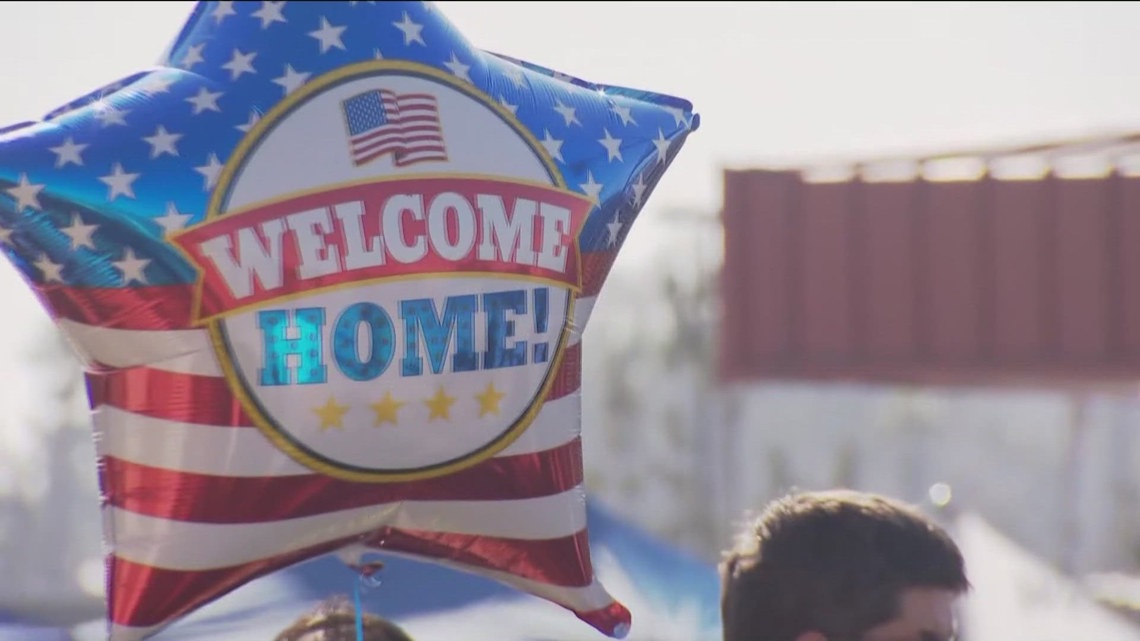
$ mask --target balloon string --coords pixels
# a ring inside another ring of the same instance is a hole
[[[354,599],[356,641],[365,641],[364,632],[362,599],[361,594],[363,589],[378,587],[381,583],[378,576],[379,571],[383,568],[383,563],[377,561],[371,563],[351,565],[358,573],[353,589]]]
[[[354,583],[355,618],[356,637],[358,641],[364,641],[361,595],[361,581],[357,579]]]

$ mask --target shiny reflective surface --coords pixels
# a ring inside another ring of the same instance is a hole
[[[109,620],[112,641],[143,638],[260,575],[352,543],[400,551],[484,574],[561,604],[607,635],[622,636],[630,616],[593,576],[587,539],[580,444],[580,340],[591,304],[641,207],[698,121],[688,101],[643,91],[601,86],[474,48],[428,3],[207,3],[199,4],[161,67],[95,91],[36,122],[0,133],[0,243],[85,361],[99,463],[108,563]]]

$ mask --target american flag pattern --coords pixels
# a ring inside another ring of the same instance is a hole
[[[447,161],[447,154],[436,97],[427,93],[401,94],[387,90],[373,90],[344,100],[343,107],[349,134],[349,146],[355,165],[361,165],[388,154],[394,154],[394,165],[401,167],[432,161]]]
[[[302,560],[352,545],[410,554],[486,575],[561,605],[607,635],[621,636],[630,616],[595,579],[588,553],[580,442],[580,338],[589,310],[634,219],[698,120],[687,101],[642,91],[597,85],[511,58],[472,49],[430,2],[206,2],[198,4],[160,66],[92,92],[37,121],[0,130],[0,244],[85,361],[93,419],[106,539],[109,637],[113,641],[142,639],[250,580]],[[261,115],[316,76],[373,57],[430,64],[473,85],[509,109],[543,146],[570,185],[596,202],[579,236],[584,281],[568,350],[541,412],[523,437],[496,456],[452,476],[397,484],[348,482],[315,473],[278,450],[255,428],[226,382],[206,330],[191,321],[191,294],[198,275],[169,243],[169,234],[202,221],[210,194],[229,155]]]

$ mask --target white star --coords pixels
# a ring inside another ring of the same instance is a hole
[[[260,118],[260,114],[255,110],[251,110],[249,118],[245,124],[237,125],[236,128],[243,133],[248,133],[251,128],[256,125]]]
[[[513,115],[516,115],[518,107],[519,106],[511,104],[506,100],[505,96],[499,98],[499,103]]]
[[[63,282],[62,275],[63,265],[54,262],[44,253],[33,263],[41,273],[45,282]]]
[[[11,236],[14,230],[0,226],[0,244],[11,245]]]
[[[657,162],[661,164],[665,163],[667,155],[670,145],[670,141],[664,137],[661,129],[659,127],[659,134],[657,138],[652,141],[656,148]]]
[[[307,34],[318,40],[321,54],[326,53],[330,48],[346,49],[342,41],[342,35],[347,26],[335,26],[329,23],[326,18],[322,16],[320,28]]]
[[[218,2],[217,6],[212,14],[217,23],[222,22],[226,17],[237,14],[233,7],[234,3],[232,0],[223,0]]]
[[[49,150],[57,156],[55,166],[57,168],[63,167],[70,163],[82,166],[83,162],[81,155],[87,144],[76,144],[70,136],[60,146],[52,147]]]
[[[244,73],[256,73],[252,63],[258,52],[243,53],[238,49],[234,48],[231,60],[221,67],[231,72],[231,80],[236,80]]]
[[[423,26],[411,20],[407,12],[403,12],[403,21],[391,23],[402,32],[404,36],[404,45],[408,46],[414,42],[417,42],[422,45],[427,46],[421,34]]]
[[[621,143],[621,139],[613,138],[606,128],[604,129],[605,137],[597,141],[606,148],[609,162],[615,160],[624,161],[620,149]]]
[[[198,115],[205,111],[214,111],[219,112],[221,111],[217,103],[218,99],[222,96],[222,92],[211,92],[205,87],[201,87],[196,95],[185,100],[193,105],[193,114]]]
[[[588,171],[587,176],[587,182],[579,185],[585,194],[596,204],[598,203],[603,185],[595,181],[591,171]]]
[[[506,74],[515,86],[519,88],[525,88],[526,84],[526,80],[524,76],[523,69],[515,65],[510,65],[507,69]]]
[[[185,227],[188,221],[192,216],[189,214],[180,213],[173,202],[168,202],[166,210],[163,216],[155,218],[154,221],[164,229],[164,235],[172,233]]]
[[[374,59],[379,60],[385,59],[380,49],[375,47],[374,52]]]
[[[282,9],[285,2],[271,2],[267,1],[262,3],[261,7],[250,15],[261,20],[261,28],[265,29],[275,22],[280,22],[285,23],[286,21],[282,14]]]
[[[561,147],[564,141],[553,138],[548,130],[544,130],[544,138],[540,141],[548,153],[552,158],[561,162],[565,162],[561,154]]]
[[[576,116],[576,108],[565,105],[560,100],[556,100],[555,110],[564,118],[566,126],[570,126],[573,124],[581,125]]]
[[[144,259],[136,257],[132,248],[126,246],[122,260],[113,262],[114,267],[119,270],[122,274],[124,284],[130,284],[131,281],[137,281],[143,284],[147,283],[146,277],[144,271],[150,262],[150,259]]]
[[[167,74],[159,72],[150,74],[142,81],[138,83],[138,90],[154,95],[167,92],[174,81],[174,78]]]
[[[631,109],[630,107],[614,104],[611,109],[621,120],[623,125],[627,126],[631,124],[637,124],[631,114]]]
[[[618,236],[623,225],[619,218],[619,214],[615,211],[613,220],[607,224],[608,236],[608,245],[612,246],[616,244]]]
[[[290,94],[306,82],[311,74],[307,72],[297,72],[292,66],[287,64],[283,75],[272,81],[280,86],[284,89],[286,95]]]
[[[456,54],[452,52],[450,59],[443,63],[454,75],[468,82],[471,82],[468,72],[470,68],[470,65],[465,64],[457,58]]]
[[[26,208],[30,208],[36,210],[42,209],[38,199],[39,193],[44,189],[45,185],[30,183],[26,174],[22,173],[19,176],[17,185],[6,189],[6,192],[16,200],[16,212],[20,213]]]
[[[633,199],[633,204],[638,207],[641,204],[644,192],[647,187],[643,179],[643,174],[639,174],[636,182],[632,185]]]
[[[184,135],[181,134],[168,133],[164,126],[159,125],[154,134],[143,138],[151,147],[151,153],[150,157],[154,159],[165,153],[175,156],[179,156],[176,146],[177,141]]]
[[[204,58],[202,52],[205,46],[205,43],[201,43],[190,46],[183,57],[180,66],[184,69],[189,70],[199,63],[204,62]]]
[[[95,118],[99,121],[101,125],[105,127],[113,125],[126,125],[125,118],[126,113],[104,103],[97,103]]]
[[[62,228],[61,231],[70,238],[72,250],[74,250],[85,247],[96,249],[92,238],[93,233],[98,229],[98,225],[90,224],[85,224],[79,214],[72,212],[72,224],[68,227]]]
[[[211,153],[206,164],[201,166],[195,167],[195,171],[201,174],[204,178],[204,185],[203,189],[207,191],[213,188],[217,181],[223,166],[219,161],[216,154]]]
[[[99,180],[108,186],[108,191],[107,202],[113,201],[120,195],[130,198],[135,198],[133,187],[133,183],[141,174],[125,172],[120,163],[114,163],[111,174],[100,177]]]
[[[687,125],[686,119],[683,110],[679,108],[675,107],[665,107],[665,110],[673,116],[675,121],[675,124],[679,126],[682,125]]]

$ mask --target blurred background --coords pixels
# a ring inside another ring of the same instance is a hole
[[[954,532],[965,550],[975,590],[962,612],[967,641],[1140,640],[1140,263],[1133,255],[1140,244],[1140,191],[1131,172],[1140,141],[1140,5],[1132,3],[874,2],[681,2],[539,3],[441,2],[436,3],[475,44],[599,82],[650,88],[692,99],[703,121],[648,203],[617,260],[584,334],[583,432],[587,483],[595,501],[624,523],[709,571],[747,513],[788,490],[842,486],[882,492],[923,506]],[[0,262],[0,607],[10,618],[67,627],[102,616],[103,567],[98,492],[85,392],[78,364],[14,268]],[[34,119],[75,96],[153,63],[187,17],[194,3],[12,2],[0,6],[0,60],[4,60],[0,123]],[[691,628],[647,623],[634,639],[698,638]],[[430,622],[411,622],[420,639],[447,638]],[[564,639],[602,639],[575,621]],[[716,585],[706,581],[700,598],[708,609]]]

